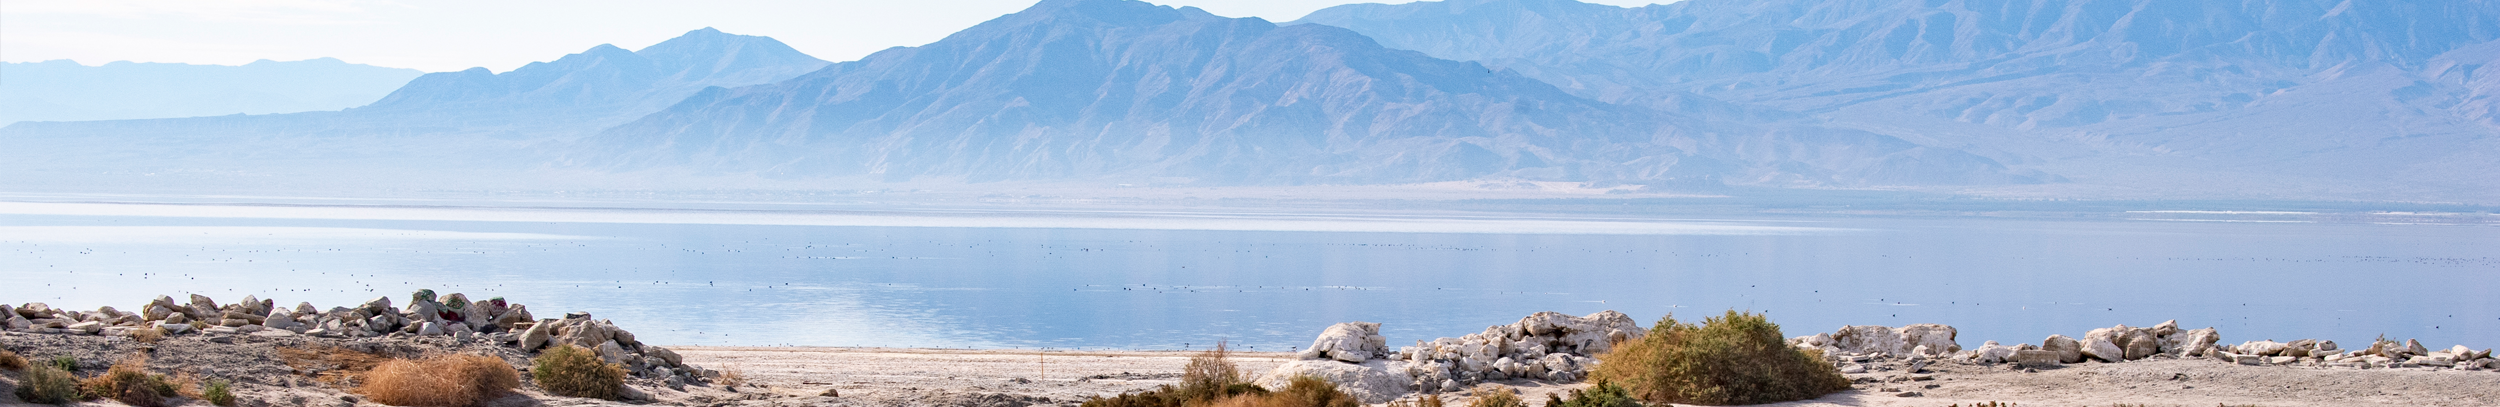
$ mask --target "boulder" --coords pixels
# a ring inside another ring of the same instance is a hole
[[[1357,364],[1340,363],[1332,359],[1311,359],[1290,361],[1258,377],[1253,383],[1269,389],[1282,389],[1296,376],[1311,376],[1336,384],[1339,389],[1367,404],[1386,403],[1407,394],[1412,379],[1385,360],[1372,360]],[[1450,386],[1456,386],[1455,381],[1450,381]]]
[[[2060,352],[2045,350],[2016,350],[2010,354],[2006,360],[2024,367],[2048,367],[2061,365],[2063,356]]]
[[[1963,349],[1956,342],[1957,330],[1950,326],[1938,324],[1915,324],[1899,328],[1898,332],[1908,350],[1903,354],[1913,354],[1927,356],[1939,356],[1959,352]],[[1925,350],[1921,351],[1922,346]]]
[[[102,322],[88,321],[68,325],[63,328],[74,334],[92,335],[100,333],[105,326]]]
[[[53,310],[47,304],[39,302],[25,304],[16,308],[15,313],[20,316],[30,320],[52,318]]]
[[[1378,334],[1380,324],[1367,322],[1347,322],[1333,325],[1325,329],[1309,348],[1301,352],[1299,356],[1303,359],[1329,359],[1349,363],[1361,363],[1370,359],[1386,357],[1385,337]]]
[[[424,322],[419,324],[415,333],[419,335],[426,335],[430,336],[439,335],[443,335],[447,333],[444,329],[442,323],[432,322]]]
[[[288,311],[284,310],[277,310],[264,317],[262,325],[272,329],[289,330],[297,330],[304,325],[295,319],[294,315]]]
[[[2128,333],[2122,340],[2120,344],[2123,349],[2124,356],[2129,360],[2140,360],[2159,353],[2159,340],[2148,330],[2139,330]]]
[[[547,345],[549,341],[553,337],[551,331],[554,325],[558,320],[550,319],[536,323],[522,333],[519,340],[522,349],[526,351],[532,351]]]
[[[2014,347],[2003,346],[1994,341],[1988,341],[1973,352],[1970,358],[1975,362],[1985,364],[1991,364],[2009,362],[2014,355],[2019,349]],[[2049,353],[2053,355],[2054,351]]]
[[[2407,355],[2424,355],[2430,352],[2416,339],[2408,339],[2403,346]]]
[[[1881,326],[1845,326],[1832,333],[1832,346],[1845,353],[1863,354],[1878,353],[1901,355],[1908,353],[1909,348],[1899,332],[1893,328]]]
[[[2087,357],[2105,362],[2125,362],[2125,350],[2116,343],[2116,333],[2124,330],[2122,325],[2119,329],[2104,328],[2091,331],[2080,342],[2080,348],[2083,355]]]
[[[2043,341],[2041,346],[2042,350],[2054,352],[2058,355],[2058,360],[2062,363],[2080,363],[2084,357],[2083,348],[2080,341],[2061,335],[2052,335]]]
[[[596,352],[606,363],[615,364],[622,364],[628,354],[619,344],[612,340],[598,344],[593,348]]]
[[[2209,327],[2200,329],[2181,331],[2162,338],[2160,352],[2183,357],[2198,357],[2211,350],[2213,346],[2219,339],[2218,331],[2214,328]]]
[[[12,330],[24,330],[33,328],[31,320],[25,318],[21,315],[9,315],[5,322],[0,323],[5,325],[5,329]]]

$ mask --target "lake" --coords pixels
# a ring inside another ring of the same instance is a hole
[[[200,293],[228,303],[248,295],[329,308],[426,288],[525,303],[541,318],[579,310],[615,321],[647,342],[676,345],[750,345],[1182,349],[1226,341],[1264,352],[1304,346],[1329,323],[1379,321],[1393,346],[1474,332],[1537,312],[1622,311],[1647,324],[1671,313],[1687,321],[1738,309],[1767,313],[1793,337],[1846,325],[1950,324],[1966,348],[1990,339],[2014,344],[2120,324],[2146,326],[2174,318],[2187,328],[2218,327],[2227,342],[2321,338],[2357,345],[2378,336],[2422,339],[2428,346],[2493,346],[2500,330],[2500,229],[2485,224],[2177,219],[2122,214],[2075,219],[1807,215],[1561,216],[1455,213],[1420,216],[1118,211],[1114,212],[720,210],[345,208],[317,206],[173,206],[12,203],[0,209],[0,302],[131,310],[158,294]]]

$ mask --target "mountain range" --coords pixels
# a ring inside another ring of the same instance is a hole
[[[1388,184],[1472,180],[1573,181],[1671,192],[1742,187],[1896,189],[2006,197],[2500,202],[2500,134],[2500,81],[2483,68],[2500,58],[2500,6],[2490,2],[2267,0],[2188,2],[2152,0],[1699,0],[1630,8],[1557,0],[1470,0],[1338,6],[1283,24],[1126,0],[1047,0],[925,45],[887,49],[856,61],[827,64],[770,39],[702,30],[635,52],[607,46],[498,74],[481,69],[423,75],[370,105],[333,112],[94,122],[29,122],[0,128],[0,167],[60,173],[141,167],[207,174],[262,173],[326,174],[389,167],[403,174],[471,171],[437,188],[489,177],[523,187],[552,188],[597,178],[664,190],[756,181],[801,189],[895,182],[1234,185]]]
[[[535,146],[571,140],[646,115],[707,87],[768,83],[800,75],[828,64],[770,38],[730,34],[706,27],[634,52],[609,45],[496,74],[482,68],[422,75],[368,105],[336,111],[162,119],[73,122],[23,122],[0,129],[0,166],[28,178],[54,179],[65,174],[117,173],[256,174],[259,178],[330,177],[308,185],[338,184],[337,174],[356,174],[356,183],[461,171],[490,174],[541,168]]]
[[[68,60],[0,64],[0,126],[20,121],[71,121],[164,118],[242,114],[261,114],[343,109],[371,103],[423,73],[417,70],[353,64],[330,58],[297,61],[262,60],[238,66],[116,62],[91,67]]]
[[[1746,124],[1589,100],[1515,73],[1388,48],[1349,30],[1315,25],[1281,27],[1263,20],[1219,17],[1194,8],[1176,8],[1124,0],[1049,0],[1023,11],[978,25],[926,46],[892,49],[776,84],[705,91],[675,106],[587,139],[568,162],[614,170],[666,169],[788,177],[860,175],[898,181],[925,177],[972,181],[1090,179],[1157,180],[1203,185],[1377,184],[1500,178],[1638,183],[1736,183],[1819,186],[2034,182],[2036,175],[2014,174],[1986,158],[1861,131],[1806,126]]]
[[[2072,177],[2074,184],[2026,188],[2093,186],[2159,195],[2217,194],[2245,197],[2367,199],[2495,199],[2500,179],[2483,175],[2500,168],[2500,88],[2483,68],[2500,57],[2500,3],[2343,0],[2260,0],[2217,2],[2146,0],[1694,0],[1632,9],[1560,0],[1453,0],[1392,5],[1360,4],[1323,9],[1293,23],[1346,27],[1398,48],[1520,72],[1588,98],[1631,105],[1676,106],[1698,97],[1812,117],[1828,125],[1895,135],[1923,144],[1964,149],[2008,164]]]

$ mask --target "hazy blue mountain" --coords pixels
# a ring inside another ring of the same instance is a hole
[[[1178,180],[1203,184],[1386,183],[1493,178],[1671,183],[1833,186],[2034,182],[2042,175],[2012,173],[1987,158],[1866,132],[1794,125],[1732,125],[1714,119],[1588,100],[1515,73],[1383,47],[1353,31],[1317,25],[1281,27],[1263,20],[1218,17],[1199,10],[1120,0],[1046,0],[1032,8],[978,25],[926,46],[892,49],[773,85],[706,90],[660,112],[587,139],[565,158],[572,165],[619,171],[651,170],[786,177],[865,176],[883,179],[1039,180],[1094,179]]]
[[[1353,29],[1390,46],[1517,71],[1601,101],[1641,105],[1678,104],[1695,95],[1794,112],[1832,123],[1980,153],[2022,168],[2047,170],[2079,181],[2158,195],[2184,192],[2375,199],[2500,199],[2500,147],[2500,126],[2486,64],[2500,58],[2500,1],[2305,0],[2181,1],[2153,0],[1693,0],[1633,9],[1563,0],[1452,0],[1394,5],[1367,4],[1330,7],[1297,21]]]
[[[71,121],[160,118],[337,110],[371,103],[423,73],[417,70],[346,63],[333,58],[283,62],[262,60],[239,66],[114,62],[90,67],[68,60],[0,64],[0,126],[20,121]]]
[[[93,173],[281,174],[329,176],[344,173],[439,175],[440,169],[529,168],[544,163],[528,148],[541,143],[574,139],[656,111],[707,87],[753,85],[791,78],[828,65],[767,37],[733,35],[706,28],[631,53],[610,45],[497,74],[481,68],[420,76],[369,105],[341,111],[164,119],[73,122],[22,122],[0,129],[0,165],[21,168],[24,172]]]

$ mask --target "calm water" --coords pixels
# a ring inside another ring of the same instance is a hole
[[[666,344],[1167,349],[1204,346],[1223,338],[1264,351],[1304,345],[1324,326],[1339,321],[1381,321],[1393,345],[1473,332],[1538,311],[1623,311],[1647,323],[1669,313],[1698,318],[1732,309],[1768,312],[1792,337],[1852,324],[1944,323],[1960,327],[1965,347],[1987,340],[2026,342],[2118,324],[2148,325],[2175,318],[2188,327],[2219,327],[2227,340],[2322,338],[2351,343],[2385,335],[2422,338],[2428,345],[2500,346],[2500,231],[2490,226],[1880,218],[1815,218],[1723,221],[1713,224],[1785,226],[1776,232],[1709,231],[1686,234],[1429,233],[950,227],[898,227],[0,215],[0,303],[42,302],[84,310],[107,304],[128,310],[157,294],[201,293],[228,302],[249,295],[330,307],[424,288],[510,298],[549,318],[576,309],[615,320],[647,341]]]

